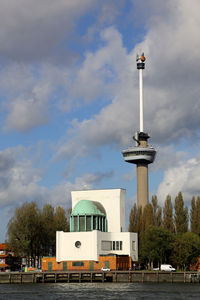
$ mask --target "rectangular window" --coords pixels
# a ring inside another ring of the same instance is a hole
[[[113,250],[115,250],[115,241],[113,241]]]
[[[119,250],[119,241],[116,241],[116,250]]]
[[[96,219],[98,217],[94,216],[93,219],[93,229],[97,229],[96,222],[97,222]]]
[[[120,250],[122,250],[122,241],[120,241]]]
[[[103,241],[102,240],[101,245],[102,250],[107,251],[113,250],[112,249],[112,242],[110,241]]]
[[[91,216],[87,216],[86,219],[86,221],[87,231],[91,231]]]
[[[84,216],[80,216],[79,219],[79,231],[85,231],[85,217]]]
[[[77,232],[78,230],[78,223],[77,216],[74,216],[74,231]]]
[[[135,250],[135,241],[132,241],[132,250],[136,251]]]
[[[74,261],[76,262],[72,262],[72,266],[77,267],[78,266],[82,266],[80,267],[84,266],[84,262],[80,261]]]

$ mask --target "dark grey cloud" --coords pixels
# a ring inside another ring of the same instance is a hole
[[[49,59],[62,53],[60,42],[65,43],[67,39],[72,38],[77,19],[79,17],[91,8],[96,5],[96,1],[86,0],[83,1],[79,0],[68,1],[62,0],[41,0],[40,2],[32,0],[4,0],[1,1],[0,20],[0,40],[1,38],[0,53],[1,57],[17,61],[39,61]],[[66,44],[65,48],[66,56],[70,53]]]

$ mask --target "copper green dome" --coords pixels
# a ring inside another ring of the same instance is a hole
[[[79,216],[83,215],[98,216],[106,216],[106,213],[104,207],[99,203],[94,201],[88,200],[80,200],[74,207],[74,208],[72,211],[71,216]]]

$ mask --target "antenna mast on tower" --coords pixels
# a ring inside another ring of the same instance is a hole
[[[155,159],[156,151],[153,147],[148,145],[147,140],[148,142],[149,135],[144,132],[143,109],[143,71],[145,68],[145,62],[146,58],[145,57],[143,52],[141,55],[137,55],[136,60],[137,64],[137,68],[139,71],[139,96],[140,118],[140,131],[135,134],[133,138],[136,142],[136,147],[131,147],[127,149],[122,151],[122,154],[126,162],[132,163],[137,165],[137,200],[138,206],[144,208],[147,203],[148,205],[148,164],[153,163],[154,159]]]

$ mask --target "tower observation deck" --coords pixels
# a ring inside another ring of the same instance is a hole
[[[148,145],[149,135],[144,132],[143,125],[143,80],[142,73],[145,67],[145,59],[143,52],[141,56],[137,56],[136,60],[137,62],[137,68],[139,71],[139,89],[140,111],[140,131],[135,133],[135,135],[133,138],[136,143],[134,146],[122,151],[123,156],[125,161],[129,163],[136,164],[137,168],[137,203],[138,207],[144,208],[147,203],[148,205],[148,164],[153,163],[156,154],[156,150],[152,146]]]

